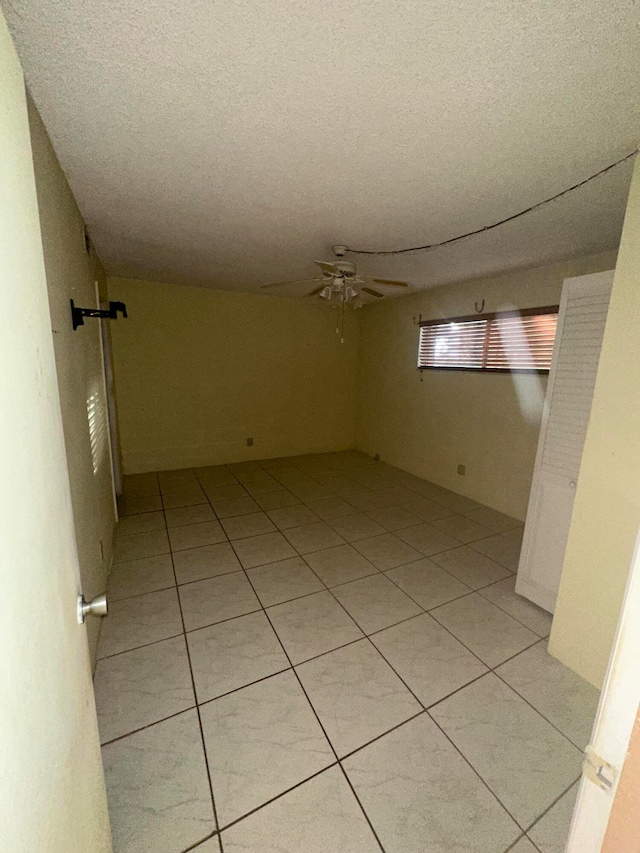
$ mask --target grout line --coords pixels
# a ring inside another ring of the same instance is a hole
[[[101,748],[123,740],[133,735],[180,715],[196,709],[196,705],[194,704],[162,718],[146,724],[124,734],[100,743]]]
[[[220,835],[219,831],[216,831],[195,843],[184,850],[180,851],[180,853],[190,853],[198,848],[202,844],[210,840],[215,838]],[[219,838],[219,843],[221,846],[221,838]]]
[[[518,696],[530,707],[535,711],[565,739],[570,744],[580,752],[582,757],[584,752],[584,747],[582,748],[577,745],[549,719],[538,709],[533,706],[530,701],[523,696],[508,682],[497,671],[493,670],[494,674],[509,688]]]
[[[225,831],[241,822],[246,818],[252,815],[278,800],[287,794],[293,791],[332,768],[340,766],[338,760],[334,760],[329,764],[283,791],[261,804],[253,808],[239,817],[222,826],[220,833]]]
[[[577,778],[573,780],[569,786],[526,828],[525,832],[528,833],[532,828],[536,826],[543,817],[548,814],[551,810],[571,789],[582,777],[581,773]]]
[[[377,635],[375,634],[381,633],[398,624],[401,624],[406,621],[411,621],[409,620],[417,618],[420,616],[424,615],[425,611],[427,613],[431,611],[429,611],[424,609],[417,601],[415,603],[421,608],[423,612],[415,615],[406,619],[402,620],[401,621],[390,626],[386,626],[385,628],[379,629],[377,631],[373,632],[369,635],[365,633],[364,637],[361,637],[348,643],[344,644],[337,648],[343,648],[346,646],[351,645],[357,642],[359,642],[363,639],[367,639],[373,647],[392,670],[409,691],[416,699],[419,703],[421,707],[423,710],[420,711],[416,714],[407,720],[406,720],[381,734],[377,736],[370,741],[354,750],[341,758],[338,758],[337,754],[331,743],[331,742],[327,736],[323,726],[314,707],[301,682],[296,670],[296,666],[298,666],[302,664],[307,662],[307,660],[313,660],[319,657],[321,657],[332,652],[338,650],[336,649],[332,649],[326,652],[321,653],[300,663],[300,664],[293,665],[285,648],[281,641],[279,636],[275,630],[275,629],[267,611],[267,610],[259,599],[259,598],[256,593],[250,578],[247,572],[248,570],[243,566],[242,565],[241,569],[235,570],[238,571],[242,570],[245,574],[245,576],[251,586],[251,587],[258,598],[258,599],[260,603],[260,608],[255,611],[250,611],[253,612],[259,612],[259,610],[263,611],[267,619],[279,642],[286,657],[289,661],[290,665],[290,667],[296,676],[296,677],[301,688],[310,705],[313,712],[329,744],[336,757],[336,762],[333,764],[328,766],[330,767],[335,766],[336,763],[340,766],[345,778],[358,802],[367,821],[381,849],[383,850],[381,843],[371,823],[368,816],[353,787],[349,779],[342,766],[341,762],[346,758],[359,751],[363,749],[371,743],[383,737],[391,731],[392,731],[409,722],[419,716],[423,713],[427,713],[429,717],[440,730],[453,746],[456,750],[462,757],[465,761],[471,768],[473,771],[478,777],[484,786],[489,790],[492,795],[498,802],[507,813],[510,814],[509,812],[504,806],[500,800],[489,787],[482,777],[480,775],[470,763],[449,737],[447,734],[439,725],[428,712],[423,704],[415,696],[408,686],[404,681],[398,674],[393,666],[387,661],[385,657],[375,645],[373,641],[373,640],[370,639],[371,637]],[[493,668],[488,667],[487,672],[486,672],[474,679],[470,682],[468,682],[464,685],[451,693],[436,702],[429,706],[427,707],[431,708],[435,707],[438,704],[461,690],[462,690],[474,681],[476,681],[488,674],[490,672],[494,672],[497,667],[500,666],[510,660],[516,657],[523,652],[532,647],[532,646],[544,641],[544,638],[541,638],[537,637],[536,641],[529,646],[526,647],[526,648],[519,651],[509,658],[508,658],[504,661],[502,661]],[[351,616],[346,609],[339,600],[333,593],[332,591],[333,587],[328,587],[324,582],[307,562],[305,559],[305,555],[301,554],[300,553],[294,546],[292,546],[299,556],[303,561],[309,568],[318,579],[325,589],[321,591],[329,591],[336,602],[339,604],[351,620],[357,625],[360,630],[362,630],[355,619]],[[214,814],[216,818],[216,825],[217,823],[217,815],[215,811],[215,803],[213,800],[213,790],[211,784],[211,779],[210,772],[208,764],[208,760],[206,752],[206,747],[204,741],[204,735],[202,729],[202,725],[201,721],[199,708],[200,704],[207,704],[208,702],[215,701],[215,699],[211,699],[213,700],[205,700],[205,702],[201,703],[197,703],[195,707],[198,714],[198,717],[200,725],[203,746],[205,757],[207,768],[207,774],[208,774],[211,791],[212,801],[214,810]],[[537,818],[531,826],[535,825],[547,811],[554,806],[556,802],[572,787],[575,782],[572,782],[570,786],[551,804],[545,812]],[[466,597],[474,593],[478,593],[481,589],[484,589],[488,587],[494,585],[494,583],[498,583],[501,581],[495,581],[491,583],[477,589],[470,589],[469,593],[465,593],[464,595],[452,600],[458,600],[458,598]],[[202,626],[202,628],[199,628],[190,630],[192,631],[187,632],[185,627],[184,629],[184,619],[182,615],[182,606],[180,601],[181,615],[183,619],[183,634],[185,637],[185,643],[187,647],[187,651],[189,655],[188,644],[189,643],[186,643],[187,636],[186,638],[187,633],[191,633],[194,631],[201,630],[205,627],[211,627],[209,626]],[[445,626],[438,622],[439,626],[443,628],[458,642],[465,648],[475,657],[477,658],[477,656],[460,641],[452,632],[448,630]],[[369,487],[364,487],[362,488],[362,492],[357,493],[359,494],[362,493],[373,492],[384,489],[389,488],[394,488],[394,486],[383,486],[373,489]],[[283,604],[288,602],[291,601],[299,600],[300,598],[307,597],[311,595],[318,594],[320,591],[315,591],[317,592],[304,594],[303,596],[297,596],[284,602],[280,602],[279,604]],[[196,697],[196,701],[198,700],[197,699],[195,691],[195,683],[192,670],[190,656],[189,657],[189,665],[191,673],[193,689],[194,691],[194,697]],[[343,469],[338,468],[334,469],[336,472],[336,477],[346,477],[348,480],[348,476],[341,472],[341,470]],[[266,678],[270,678],[280,673],[288,671],[288,668],[279,671],[279,673],[273,673],[266,677],[261,679],[258,679],[258,681],[266,680]],[[397,584],[390,578],[387,579],[392,580],[392,583],[408,596],[412,601],[416,601],[411,596],[407,593]],[[334,495],[338,498],[343,500],[348,503],[349,503],[348,497],[339,494],[334,492]],[[283,489],[287,491],[291,490],[274,475],[276,474],[272,474],[273,477],[281,484]],[[533,710],[540,714],[540,716],[543,716],[543,719],[546,719],[538,710],[531,705],[530,704],[524,697],[519,697],[523,699],[523,701],[527,702]],[[461,544],[455,546],[455,548],[461,547],[462,546],[471,547],[473,548],[473,543],[459,543]],[[291,790],[293,790],[293,788],[291,788],[284,792],[283,792],[276,797],[269,801],[267,802],[273,802],[274,799],[277,799],[287,793]],[[395,487],[399,486],[403,488],[405,488],[409,491],[412,491],[409,487],[404,485],[404,483],[398,482]],[[174,568],[175,586],[177,591],[179,586],[186,585],[184,584],[179,585],[177,582],[177,578],[175,575],[175,566]],[[307,505],[304,498],[298,498],[298,496],[293,493],[292,494],[299,500],[301,500],[302,504],[302,505],[307,506]],[[523,835],[519,836],[509,849],[511,849],[521,838],[525,837],[524,833]],[[250,685],[244,685],[241,687],[237,688],[233,691],[229,691],[229,693],[232,693],[242,689]],[[373,567],[377,570],[375,571],[378,572],[382,574],[386,571],[390,571],[390,569],[384,570],[378,569],[377,567]],[[414,493],[416,494],[417,498],[424,498],[428,496],[426,496],[418,492]],[[314,481],[317,482],[319,486],[326,487],[330,492],[331,490],[328,486],[324,486],[326,485],[318,481]],[[466,516],[465,516],[461,513],[457,513],[453,510],[451,510],[452,515],[460,515],[463,517],[468,517]],[[349,583],[353,583],[355,581],[346,581],[341,584],[335,585],[337,588],[337,586],[341,586]],[[483,537],[486,538],[490,538],[496,535],[502,535],[499,533],[495,533],[493,531],[489,537]],[[368,512],[366,511],[361,510],[357,507],[354,508],[360,513],[362,513],[366,514]],[[227,540],[233,549],[237,556],[237,552],[236,552],[232,542],[227,538]],[[261,564],[261,566],[264,565],[271,565],[272,563],[279,562],[279,560],[273,560],[275,561],[271,561],[271,563]],[[513,575],[513,574],[512,570],[507,567],[503,566],[500,566],[508,571]],[[386,533],[390,533],[392,535],[396,535],[397,531],[387,531],[385,530]],[[239,618],[240,618],[245,615],[250,615],[248,614],[240,614],[239,616],[235,617],[231,617],[232,619]],[[260,806],[256,809],[252,811],[256,811],[268,804],[269,803],[265,803]],[[328,525],[330,527],[332,526],[330,522],[331,521],[324,520],[323,518],[324,523]],[[308,779],[306,780],[302,780],[304,781],[299,783],[295,786],[293,786],[294,788],[300,786],[298,785],[304,784],[305,781],[308,781]],[[309,479],[314,479],[309,475],[308,475],[303,472],[301,472],[304,477],[309,477]],[[205,496],[211,507],[211,502],[209,496],[205,494]],[[520,621],[514,618],[511,614],[506,611],[502,611],[505,613],[510,616],[514,619],[519,622]],[[219,833],[220,829],[217,834],[216,832],[215,832],[211,834],[208,838],[216,837],[214,836]],[[228,621],[232,621],[230,620],[222,620],[220,622],[212,623],[213,624],[221,624],[223,622]],[[314,776],[318,775],[328,768],[327,766],[327,768],[323,768],[323,770],[319,771],[319,773],[314,774]],[[437,552],[436,554],[430,555],[431,556],[426,559],[430,559],[430,557],[437,556],[437,554],[442,553],[444,552]],[[435,502],[435,503],[439,503],[438,501],[433,499],[432,497],[431,497],[426,498]],[[444,605],[438,605],[435,607],[430,609],[434,610]],[[503,683],[507,684],[508,687],[512,687],[509,685],[502,678],[499,680],[503,681]],[[431,522],[426,522],[420,519],[420,523],[425,523],[429,524]],[[123,738],[126,737],[130,735],[128,734],[132,734],[135,732],[131,732],[126,735],[122,736]],[[277,532],[280,532],[282,536],[283,535],[284,535],[283,531],[279,529]],[[244,818],[239,818],[238,820],[233,822],[233,823],[237,823],[238,821],[243,819]],[[172,566],[173,564],[173,551],[171,554],[172,562]],[[438,567],[441,568],[444,572],[448,571],[442,567]],[[498,606],[499,605],[493,605],[499,608],[498,609],[502,610],[503,609]],[[450,508],[445,506],[447,505],[442,505],[444,508],[448,509]],[[462,583],[464,583],[458,578],[455,579]],[[203,842],[201,841],[194,846],[197,846]],[[494,603],[489,600],[490,599],[484,599],[490,602],[488,603]],[[366,577],[368,577],[375,576],[375,572],[374,574]],[[198,581],[193,581],[191,582],[186,582],[189,583],[194,583]],[[147,593],[141,593],[138,595],[149,594]],[[570,743],[572,743],[569,739],[564,736]],[[210,576],[212,577],[216,577],[221,575],[213,575],[215,576]],[[479,661],[485,666],[487,665],[483,663],[485,662]],[[353,543],[346,543],[349,544],[353,547]],[[449,574],[453,577],[456,577],[450,574],[450,572],[446,572]],[[513,691],[519,696],[521,694],[517,694],[517,691]],[[177,713],[183,713],[186,711],[181,711]],[[374,536],[377,535],[384,535],[382,534],[374,534]],[[401,537],[396,537],[401,540],[399,541],[405,541],[399,538]],[[165,528],[166,526],[166,516],[165,518]],[[151,723],[153,724],[148,724],[150,725],[154,725],[157,723]],[[222,843],[222,839],[220,837],[220,843]],[[277,605],[272,605],[272,607],[279,606]],[[200,580],[204,580],[209,578],[204,578]],[[555,728],[556,728],[553,724],[549,723]],[[424,558],[423,557],[422,555],[419,559],[420,559]],[[226,573],[224,574],[229,574],[234,573],[232,572],[230,573]],[[316,500],[316,498],[312,498],[312,500]],[[399,508],[405,508],[400,506],[402,505],[397,505],[401,507]],[[264,510],[262,510],[266,513],[268,511]],[[360,580],[360,578],[358,578],[354,580]],[[247,814],[251,814],[254,812],[250,812]],[[453,549],[445,549],[448,550],[455,550]],[[157,591],[161,591],[159,590],[154,590],[154,592]],[[162,642],[162,640],[158,641],[155,642]],[[177,714],[173,715],[170,716],[177,716]],[[118,740],[123,739],[119,738],[115,740]],[[256,683],[258,682],[252,682],[252,684]],[[146,726],[142,728],[146,728],[149,726]],[[183,549],[186,550],[192,550],[190,549]],[[322,550],[328,550],[326,549],[319,549]],[[254,568],[258,568],[257,566],[255,567],[251,567]],[[308,777],[310,778],[314,778],[313,775],[312,777]],[[208,839],[203,839],[203,841],[207,840]],[[307,508],[311,509],[311,506]],[[502,565],[499,562],[498,565]],[[450,602],[448,602],[443,603],[446,604]],[[224,695],[228,695],[228,693],[226,694],[222,694]],[[110,743],[114,741],[111,741],[107,743]],[[367,538],[372,538],[370,537],[364,537]],[[135,596],[129,596],[132,597],[137,597]],[[214,697],[217,698],[222,698],[220,697]],[[232,825],[233,824],[229,824],[228,826]],[[244,489],[244,483],[243,485],[242,483],[243,487]],[[416,561],[418,560],[414,561],[412,562],[418,562]],[[529,627],[525,625],[524,627]],[[517,825],[517,823],[519,822],[515,821]],[[189,848],[190,850],[194,848]],[[252,498],[255,500],[255,497]],[[127,600],[125,599],[120,599],[123,600]],[[166,639],[170,639],[168,638],[163,638]],[[120,653],[115,653],[118,654],[122,654]],[[187,710],[191,710],[189,709],[184,709]],[[268,469],[264,469],[262,470],[266,470]],[[274,469],[272,470],[276,470],[278,469]],[[226,532],[225,530],[225,534],[226,536]],[[243,538],[247,538],[249,537],[245,537]],[[363,540],[359,540],[357,541],[361,541]],[[312,552],[310,553],[314,553],[316,552]],[[405,565],[407,564],[403,564],[401,565]],[[394,567],[392,568],[396,568],[398,567]],[[178,595],[179,601],[180,599]],[[521,623],[519,624],[523,624],[525,623]],[[170,718],[166,718],[164,719],[168,719]],[[162,721],[158,721],[156,722],[160,722]],[[434,526],[435,528],[435,525],[431,525]],[[135,730],[137,731],[141,730],[139,729],[140,730]],[[246,817],[246,814],[245,816],[242,817]],[[215,509],[214,512],[215,514]],[[217,513],[216,516],[217,518]],[[131,534],[134,535],[136,534]],[[259,535],[261,534],[256,534]],[[236,541],[238,540],[233,540]],[[477,540],[480,541],[482,540]],[[480,553],[482,552],[477,552]],[[493,561],[496,562],[498,561]],[[505,579],[500,579],[503,580]],[[536,632],[531,632],[534,633]],[[152,644],[147,644],[150,645]]]
[[[180,595],[178,595],[178,600],[183,630],[183,634],[194,700],[196,703],[196,710],[201,739],[202,748],[211,799],[213,815],[216,829],[219,829],[219,824],[211,775],[209,765],[200,709],[197,703],[197,695],[190,650],[186,635],[186,628]],[[172,553],[171,558],[175,581],[177,586],[177,578]],[[224,853],[222,839],[219,835],[219,844],[221,853]]]
[[[339,763],[339,759],[336,751],[327,733],[313,704],[310,699],[286,649],[272,623],[266,608],[262,607],[263,612],[268,620],[271,627],[280,644],[284,654],[288,659],[295,677],[326,739],[337,761],[348,784],[351,789],[374,836],[382,852],[385,853],[384,849],[373,826],[373,825],[344,770]],[[245,569],[245,575],[255,594],[257,594]]]

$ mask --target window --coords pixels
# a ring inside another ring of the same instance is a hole
[[[471,370],[491,372],[526,372],[545,373],[549,372],[558,316],[558,306],[455,318],[443,321],[424,321],[420,323],[420,334],[418,364],[419,369],[440,369]]]

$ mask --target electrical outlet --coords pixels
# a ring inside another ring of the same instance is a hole
[[[254,441],[253,437],[247,437],[246,442],[246,443],[248,447],[252,447],[254,445]]]
[[[466,473],[466,468],[464,464],[459,464],[457,468],[457,472],[459,476],[460,475],[464,476]]]
[[[380,454],[376,453],[374,456],[374,460],[376,461],[380,461]]]

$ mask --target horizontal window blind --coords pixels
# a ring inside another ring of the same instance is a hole
[[[442,367],[454,367],[472,369],[482,369],[487,326],[487,319],[477,321],[455,322],[455,321],[421,327],[419,353],[419,366]]]
[[[418,367],[424,369],[450,369],[498,372],[549,372],[557,324],[557,305],[549,308],[531,309],[518,313],[511,312],[456,318],[444,321],[429,321],[421,324],[418,359]]]

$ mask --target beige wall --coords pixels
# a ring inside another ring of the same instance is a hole
[[[614,268],[616,253],[608,253],[490,278],[436,288],[421,293],[371,305],[361,311],[359,367],[359,391],[356,446],[367,453],[378,454],[385,461],[524,520],[525,518],[547,378],[534,375],[476,374],[468,372],[416,370],[418,331],[412,318],[434,319],[473,314],[475,303],[484,303],[484,312],[558,304],[564,278]],[[466,476],[457,475],[458,463],[466,465]]]
[[[335,334],[335,312],[315,302],[109,278],[109,298],[126,302],[129,317],[111,325],[119,422],[125,473],[184,467],[351,448],[354,442],[356,361],[358,332],[357,315],[349,311],[344,345]],[[247,436],[254,439],[254,447],[246,447]]]
[[[83,221],[42,122],[33,103],[29,102],[29,121],[52,329],[72,498],[77,545],[81,570],[83,593],[87,600],[105,591],[107,574],[111,561],[115,522],[100,342],[98,320],[88,320],[76,331],[72,331],[69,302],[71,298],[81,307],[96,307],[95,280],[106,291],[106,281],[103,269],[93,250],[87,255],[84,244]],[[86,622],[91,654],[94,659],[101,620],[92,619]],[[88,416],[88,407],[92,402],[96,408],[91,431]]]
[[[635,539],[640,525],[640,161],[636,161],[618,259],[576,495],[567,549],[550,642],[550,651],[571,668],[598,687],[602,684],[629,571]]]
[[[78,569],[56,373],[25,94],[21,70],[3,17],[0,11],[0,292],[3,296],[0,317],[0,615],[0,847],[3,853],[110,853],[111,842],[85,628],[77,623]]]

